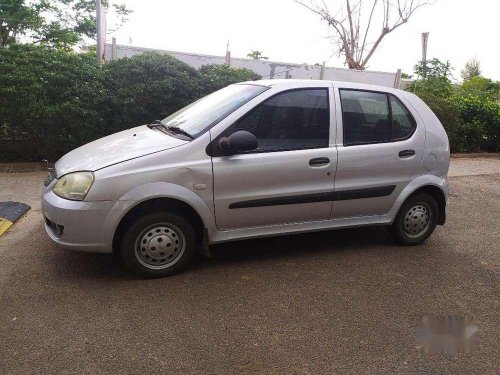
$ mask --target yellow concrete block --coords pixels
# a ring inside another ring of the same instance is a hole
[[[10,221],[2,218],[0,218],[0,236],[6,232],[13,224],[14,223]]]

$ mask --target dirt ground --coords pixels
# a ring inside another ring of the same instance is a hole
[[[39,198],[44,172],[0,174],[0,201],[15,200],[30,204],[34,208],[0,239],[0,374],[53,374],[57,373],[128,374],[498,374],[500,367],[500,224],[500,159],[478,159],[452,160],[447,222],[420,247],[401,247],[392,243],[382,227],[352,229],[229,243],[212,247],[212,259],[200,258],[184,272],[173,277],[156,280],[144,280],[131,275],[113,256],[69,252],[55,246],[44,233]],[[474,353],[453,355],[421,354],[416,348],[416,327],[419,317],[428,314],[470,316],[478,328],[478,345]]]

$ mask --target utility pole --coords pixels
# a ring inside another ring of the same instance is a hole
[[[230,41],[228,40],[226,48],[225,63],[226,65],[230,66],[231,64],[231,53],[229,49],[229,47]]]
[[[96,0],[96,16],[97,36],[96,40],[97,44],[97,64],[102,66],[104,53],[105,44],[106,26],[105,11],[103,6],[101,0]]]
[[[116,39],[114,36],[112,39],[111,56],[111,60],[113,60],[117,58],[117,48]]]
[[[426,66],[427,50],[427,46],[428,42],[429,32],[424,32],[426,33],[422,33],[422,55],[423,73],[423,77],[425,80],[426,76]]]
[[[325,68],[326,63],[324,60],[322,66],[321,64],[320,73],[320,78],[318,79],[323,80],[324,80]]]
[[[401,69],[397,69],[396,76],[395,74],[394,88],[399,89],[400,89],[401,83]]]

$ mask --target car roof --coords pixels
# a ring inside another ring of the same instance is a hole
[[[392,87],[377,85],[361,83],[340,81],[324,80],[298,79],[266,79],[264,80],[259,80],[243,82],[239,84],[248,84],[259,85],[269,87],[298,87],[302,84],[306,87],[314,86],[315,83],[321,86],[331,84],[335,87],[341,87],[357,89],[361,89],[375,91],[393,92],[397,91],[400,92],[403,90],[399,90]]]

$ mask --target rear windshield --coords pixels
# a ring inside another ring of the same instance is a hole
[[[258,85],[244,84],[238,84],[226,87],[209,95],[204,97],[174,113],[161,121],[165,125],[180,128],[195,138],[202,134],[211,127],[247,102],[268,89],[268,87]]]

